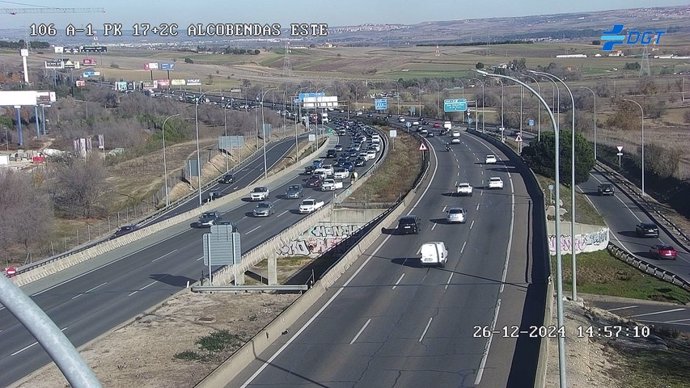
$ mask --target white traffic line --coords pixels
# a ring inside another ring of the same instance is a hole
[[[478,386],[481,381],[484,371],[488,357],[493,335],[488,338],[484,351],[477,374],[474,384]],[[494,317],[491,324],[491,332],[493,333],[495,329],[500,308],[501,303],[501,299],[499,298],[496,304]]]
[[[88,290],[73,297],[72,300],[77,298],[83,295],[91,292],[102,286],[107,284],[107,282],[105,282]]]
[[[130,296],[131,296],[139,292],[140,291],[142,291],[147,288],[157,283],[157,281],[153,281],[155,282],[152,282],[138,290],[135,291],[127,295]]]
[[[155,262],[168,256],[178,251],[177,249],[174,250],[168,253],[164,254],[164,255],[152,260],[152,262]]]
[[[474,219],[471,223],[470,228],[470,230],[473,228],[475,220]]]
[[[277,217],[279,217],[289,212],[289,210],[286,210],[276,216]]]
[[[245,233],[245,234],[249,234],[259,229],[259,227],[260,229],[262,225],[260,225],[252,229]]]
[[[438,223],[434,223],[431,228],[432,232],[434,230],[437,224]]]
[[[14,356],[38,344],[38,342],[35,342],[31,344],[11,354],[11,356]]]
[[[442,212],[445,212],[447,208],[447,205],[443,207]]]
[[[686,321],[690,321],[690,318],[685,318],[687,319],[681,319],[668,321],[660,322],[658,323],[664,323],[668,324],[685,322]]]
[[[685,309],[683,308],[675,308],[677,309],[666,310],[648,313],[633,315],[628,316],[625,318],[633,318],[647,316],[663,314],[668,313],[681,311],[685,311]]]
[[[354,337],[351,341],[350,344],[353,344],[367,327],[371,321],[371,319],[368,319],[363,326]]]
[[[452,278],[454,274],[452,271],[448,279],[444,288],[444,290],[447,290]]]
[[[462,254],[463,253],[467,243],[467,241],[465,241],[462,246],[461,249],[460,253]]]
[[[631,306],[618,307],[618,308],[609,309],[606,311],[613,312],[611,311],[616,311],[628,309],[639,307],[640,306],[635,305],[631,305]]]
[[[197,259],[195,260],[197,261],[201,261],[204,257],[203,256]]]
[[[476,207],[477,212],[478,211],[480,207],[480,206],[479,202]]]
[[[422,341],[428,330],[433,319],[433,317],[430,317],[428,322],[418,341],[418,342],[422,342]]]
[[[506,251],[506,256],[502,276],[500,289],[499,293],[502,293],[504,289],[506,280],[511,248],[512,248],[512,240],[514,232],[515,208],[515,195],[513,183],[511,178],[509,178],[511,189],[511,218],[509,230],[509,238]]]
[[[240,387],[245,388],[260,374],[289,346],[320,316],[347,287],[350,283],[363,269],[378,252],[388,241],[392,235],[387,235],[384,240],[360,266],[353,274],[335,293],[307,322],[300,327],[298,331],[269,358],[265,361],[260,366]],[[407,214],[410,215],[421,201],[430,188],[436,174],[438,167],[437,163],[427,186],[418,200]],[[436,156],[435,151],[431,145],[432,155]]]
[[[398,280],[397,280],[395,284],[392,288],[394,290],[399,284],[404,277],[405,275],[405,273],[402,273]]]

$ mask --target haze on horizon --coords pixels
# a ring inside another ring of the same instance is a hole
[[[85,8],[104,8],[106,13],[60,13],[0,14],[0,28],[25,28],[32,23],[53,23],[60,28],[70,23],[78,27],[90,22],[99,27],[102,23],[123,23],[126,29],[134,23],[176,23],[184,26],[193,23],[278,23],[285,27],[292,23],[326,23],[331,26],[342,26],[366,24],[413,24],[425,22],[502,17],[516,17],[622,9],[690,5],[687,0],[585,0],[568,2],[548,0],[494,0],[489,7],[463,4],[455,0],[434,0],[432,7],[419,2],[407,0],[381,0],[374,2],[363,0],[351,0],[347,2],[316,3],[306,0],[293,0],[288,3],[277,0],[266,0],[258,2],[245,2],[235,7],[222,0],[206,0],[201,8],[198,3],[185,0],[149,1],[118,0],[115,7],[113,1],[93,0],[88,2],[73,0],[60,0],[53,4],[37,3],[33,0],[28,2],[12,1],[0,1],[0,8]]]

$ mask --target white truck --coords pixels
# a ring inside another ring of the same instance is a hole
[[[452,125],[451,121],[445,121],[443,125],[443,128],[447,130],[448,130],[452,129]]]
[[[341,181],[337,181],[333,179],[325,179],[322,183],[321,187],[321,191],[334,191],[337,189],[342,189],[343,187],[343,182]]]
[[[329,123],[329,119],[328,114],[327,112],[322,112],[321,115],[321,123],[325,124]]]
[[[310,198],[308,199],[303,200],[299,207],[299,213],[302,214],[306,214],[311,213],[319,209],[324,206],[325,202],[323,201],[318,201],[314,199]]]
[[[269,196],[269,191],[268,187],[255,187],[250,194],[250,197],[251,201],[265,201]]]
[[[429,242],[422,244],[417,253],[417,254],[421,256],[420,260],[422,265],[437,265],[444,268],[448,258],[448,252],[445,246],[444,242]]]

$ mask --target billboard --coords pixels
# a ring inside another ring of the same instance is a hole
[[[76,80],[75,83],[76,86],[79,87],[85,87],[86,85],[86,81],[82,80]]]
[[[143,81],[142,84],[142,89],[152,89],[156,88],[157,84],[157,82],[153,81]]]
[[[467,100],[465,99],[447,99],[445,100],[444,101],[444,112],[462,112],[467,111]]]
[[[45,92],[29,91],[0,91],[0,106],[36,106],[40,101],[53,102],[55,101],[55,93],[46,91]]]
[[[170,80],[164,79],[160,79],[154,82],[157,82],[158,88],[169,88],[170,84]]]
[[[174,69],[174,63],[160,63],[160,70],[169,71],[175,70]]]
[[[83,58],[81,62],[81,64],[85,66],[96,65],[97,63],[95,59],[93,58]]]
[[[186,85],[191,86],[201,86],[202,83],[201,83],[200,79],[187,79],[186,81]]]
[[[158,69],[158,63],[145,63],[144,66],[145,70],[154,70]]]
[[[98,53],[102,53],[107,52],[107,47],[105,46],[82,46],[79,48],[82,53],[94,52]]]
[[[64,51],[64,47],[60,46],[55,46],[54,49],[54,53],[57,54],[62,54]]]
[[[313,98],[326,96],[324,92],[320,92],[318,93],[299,93],[298,95],[298,99],[301,103],[302,102],[306,99],[304,98]]]
[[[175,86],[183,86],[186,84],[186,80],[184,79],[174,79],[170,80],[170,85]]]
[[[123,91],[127,90],[127,82],[125,81],[120,81],[115,83],[115,87],[117,91]]]
[[[56,101],[56,93],[51,91],[38,91],[40,92],[36,92],[36,103],[39,104],[48,104]]]
[[[45,68],[48,69],[63,69],[64,67],[64,63],[61,59],[57,59],[55,60],[51,60],[45,61]]]
[[[338,107],[338,96],[315,96],[313,97],[305,97],[303,100],[303,108],[315,108]]]

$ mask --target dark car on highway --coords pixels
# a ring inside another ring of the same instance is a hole
[[[213,211],[211,212],[206,212],[202,214],[196,222],[192,223],[191,227],[198,228],[205,228],[210,227],[216,224],[220,220],[220,216],[218,212]]]
[[[335,158],[337,155],[337,151],[335,149],[331,149],[327,151],[326,158]]]
[[[303,197],[303,190],[302,186],[297,184],[298,185],[290,185],[287,190],[286,193],[286,198],[293,199],[295,199]]]
[[[636,225],[636,233],[638,237],[659,237],[659,231],[658,226],[652,223],[640,223]]]
[[[231,174],[224,174],[218,181],[218,183],[224,184],[228,184],[233,183],[234,179],[233,175]]]
[[[120,227],[116,230],[116,231],[111,237],[111,239],[113,239],[133,232],[139,229],[136,225],[124,225]]]
[[[307,187],[311,187],[313,188],[320,187],[321,185],[322,180],[321,176],[317,175],[312,175],[311,177],[307,179],[306,184]]]
[[[612,184],[602,184],[598,186],[598,194],[601,195],[614,195],[614,188]]]
[[[397,231],[398,234],[417,234],[419,230],[419,227],[421,220],[418,216],[413,215],[409,215],[400,218],[398,222]]]

